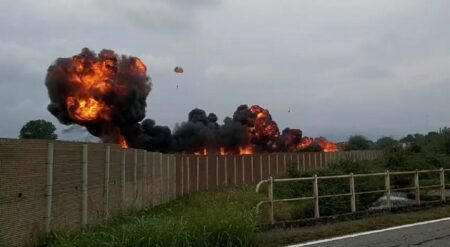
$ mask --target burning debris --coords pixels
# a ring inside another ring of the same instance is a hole
[[[85,47],[81,53],[70,58],[59,58],[48,69],[46,80],[46,84],[51,102],[47,108],[61,123],[66,125],[77,124],[85,127],[91,134],[100,138],[105,142],[118,143],[124,148],[128,147],[143,148],[151,151],[191,153],[205,155],[209,153],[232,154],[244,154],[278,152],[298,152],[306,150],[311,147],[316,147],[326,152],[332,152],[337,150],[336,145],[323,138],[314,139],[302,136],[302,130],[285,128],[281,134],[276,123],[272,118],[268,110],[256,105],[249,107],[245,105],[239,106],[231,118],[226,116],[222,125],[217,123],[218,117],[213,113],[206,114],[205,110],[195,109],[188,114],[188,121],[176,125],[173,132],[167,127],[156,125],[154,120],[148,119],[141,121],[145,118],[146,99],[151,89],[151,82],[147,74],[147,67],[136,57],[120,56],[109,50],[102,50],[98,55]]]

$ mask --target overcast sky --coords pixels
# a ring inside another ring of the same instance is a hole
[[[80,52],[84,46],[99,52],[102,48],[113,49],[118,53],[136,56],[143,60],[153,81],[153,88],[147,100],[147,117],[155,119],[157,123],[173,128],[175,123],[186,120],[188,112],[195,107],[216,113],[221,121],[226,116],[231,116],[239,104],[258,104],[269,110],[281,129],[288,127],[301,128],[306,136],[324,136],[336,141],[358,133],[373,139],[386,135],[398,138],[410,133],[431,131],[450,124],[450,0],[341,0],[337,1],[323,0],[137,0],[130,1],[95,0],[80,0],[12,1],[0,0],[0,136],[16,138],[25,121],[33,119],[45,119],[57,124],[59,132],[65,128],[45,109],[49,102],[44,81],[47,67],[58,57],[69,57]],[[184,68],[185,74],[174,74],[173,69],[177,64]]]

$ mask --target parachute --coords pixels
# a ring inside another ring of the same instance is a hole
[[[183,73],[184,72],[182,67],[178,66],[177,65],[174,69],[174,72],[178,74],[179,73]],[[177,83],[176,87],[178,90],[179,86],[178,83]]]
[[[183,68],[179,66],[177,66],[174,68],[174,72],[177,73],[183,73]]]

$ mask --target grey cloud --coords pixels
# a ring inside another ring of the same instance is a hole
[[[385,68],[377,67],[363,67],[356,69],[356,71],[355,76],[364,79],[382,79],[391,78],[395,75],[394,74],[391,70]]]
[[[47,94],[43,82],[47,68],[57,57],[74,55],[86,46],[99,51],[104,48],[113,49],[120,53],[141,57],[148,66],[154,85],[148,99],[147,115],[161,124],[173,127],[175,123],[185,120],[189,111],[198,107],[217,114],[220,122],[225,116],[230,116],[239,104],[258,104],[269,109],[280,127],[299,127],[309,136],[324,135],[334,140],[344,139],[357,132],[375,138],[384,135],[402,136],[414,132],[426,132],[449,124],[450,87],[450,58],[449,1],[386,0],[374,1],[351,0],[347,1],[230,1],[159,0],[149,1],[17,1],[0,3],[0,74],[0,111],[5,118],[0,123],[0,136],[16,137],[21,125],[29,119],[42,118],[56,122],[45,109],[48,103]],[[184,75],[174,75],[173,67],[179,65],[185,68]]]

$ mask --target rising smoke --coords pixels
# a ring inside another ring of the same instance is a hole
[[[147,73],[147,68],[138,58],[124,55],[120,56],[110,50],[102,50],[98,55],[85,47],[80,54],[67,58],[58,58],[48,69],[45,83],[47,87],[49,96],[51,102],[48,106],[48,110],[63,124],[68,125],[77,124],[85,127],[93,135],[100,138],[105,142],[114,143],[120,143],[122,147],[144,148],[150,151],[169,152],[202,153],[255,153],[288,151],[293,152],[301,151],[306,146],[312,143],[312,139],[303,137],[300,129],[285,129],[281,134],[276,123],[272,118],[268,110],[256,105],[249,107],[245,105],[238,106],[232,118],[226,117],[221,125],[217,123],[218,117],[213,113],[207,114],[203,109],[193,109],[188,115],[188,120],[176,125],[172,133],[168,127],[156,125],[154,120],[145,119],[146,99],[151,89],[151,81]]]

